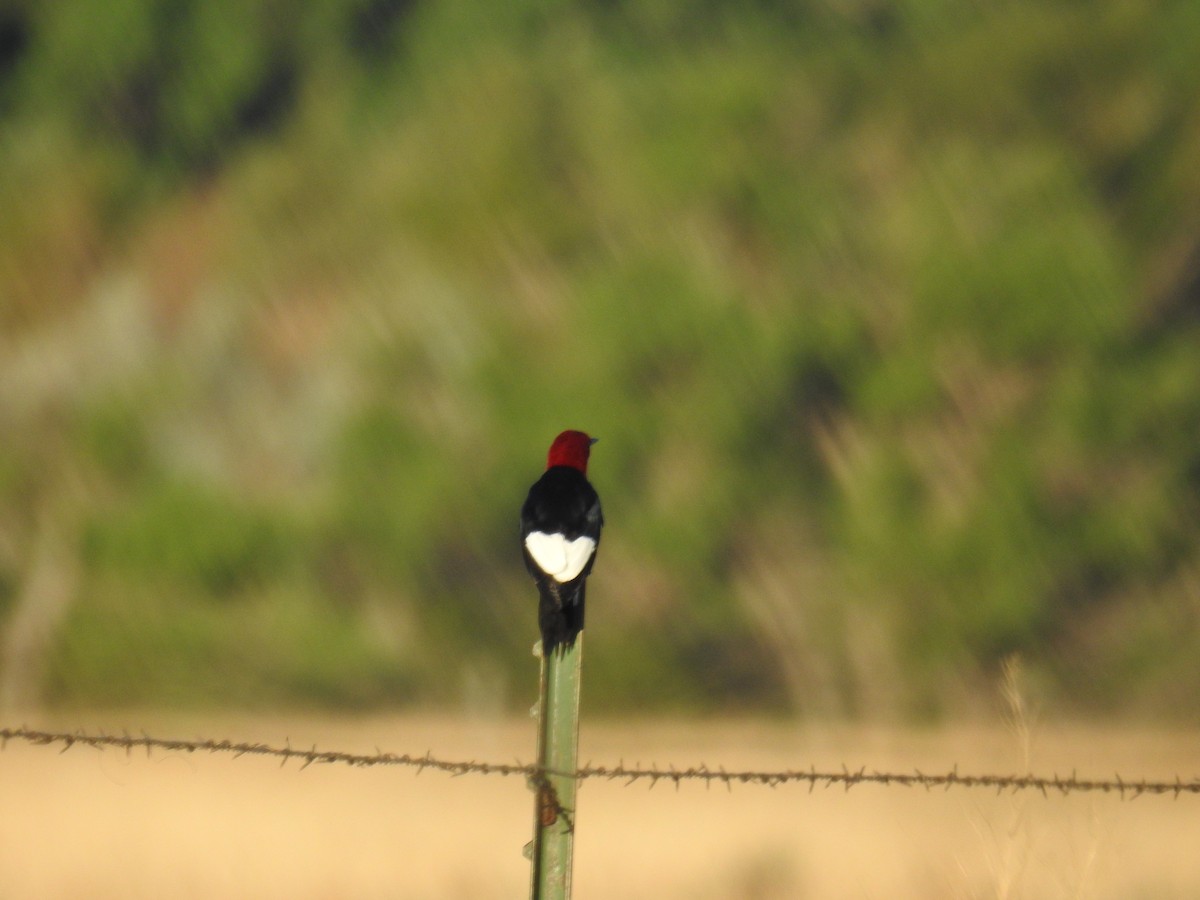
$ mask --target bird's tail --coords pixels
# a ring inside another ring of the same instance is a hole
[[[547,658],[559,647],[569,648],[573,646],[578,635],[584,627],[585,583],[581,578],[577,585],[562,585],[550,578],[538,580],[539,596],[539,624],[542,636],[543,656]]]

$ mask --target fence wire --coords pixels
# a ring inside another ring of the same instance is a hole
[[[546,774],[563,775],[582,781],[593,779],[618,780],[627,784],[668,782],[678,787],[685,782],[716,783],[730,789],[736,784],[776,787],[793,784],[807,784],[808,789],[839,787],[846,789],[864,784],[927,788],[988,788],[999,792],[1037,790],[1044,795],[1095,792],[1118,795],[1124,800],[1146,795],[1200,794],[1200,777],[1173,780],[1131,779],[1117,774],[1107,779],[1079,778],[1074,771],[1070,776],[1023,774],[961,774],[956,767],[945,773],[867,771],[865,767],[853,770],[843,766],[842,771],[794,770],[770,771],[727,770],[702,764],[684,769],[634,766],[582,766],[573,773],[560,773],[530,764],[450,760],[434,757],[430,751],[422,755],[377,752],[373,754],[273,746],[264,743],[206,739],[165,739],[144,735],[43,731],[21,727],[0,729],[0,750],[11,741],[58,748],[61,753],[78,746],[121,749],[130,755],[134,750],[222,754],[279,758],[281,766],[296,760],[304,768],[312,764],[340,764],[358,767],[397,766],[438,771],[457,776],[470,774],[524,777],[536,785],[546,783]]]

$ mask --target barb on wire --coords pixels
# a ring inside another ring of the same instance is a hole
[[[144,748],[148,753],[153,750],[194,753],[230,754],[235,758],[246,756],[277,757],[284,764],[291,760],[302,761],[302,768],[314,763],[341,764],[359,767],[386,766],[403,766],[416,768],[418,772],[427,768],[455,775],[470,774],[529,775],[537,770],[529,765],[445,760],[435,758],[430,752],[420,755],[379,752],[368,754],[312,749],[295,749],[290,746],[276,747],[262,743],[207,739],[193,740],[155,738],[145,734],[138,738],[130,735],[92,734],[81,732],[49,732],[23,728],[0,728],[0,746],[6,745],[10,740],[19,740],[30,744],[46,746],[62,745],[60,752],[82,745],[100,749],[119,748],[129,753],[136,748]]]
[[[844,765],[841,771],[822,772],[815,769],[774,771],[733,771],[701,764],[687,769],[627,766],[623,762],[613,767],[586,765],[572,773],[579,782],[590,779],[619,780],[628,785],[644,781],[651,786],[663,779],[678,787],[684,781],[702,782],[709,788],[715,781],[731,789],[734,784],[763,785],[771,788],[791,784],[807,784],[810,791],[816,787],[852,787],[864,784],[932,788],[984,788],[998,791],[1039,790],[1044,796],[1084,792],[1116,793],[1123,799],[1147,795],[1200,795],[1200,776],[1185,781],[1176,775],[1172,780],[1130,779],[1117,774],[1111,779],[1080,778],[1073,770],[1070,776],[961,774],[957,766],[942,774],[867,771],[865,767],[852,771]],[[13,740],[40,746],[59,746],[61,753],[80,745],[99,749],[118,748],[130,753],[137,748],[175,752],[223,754],[280,758],[282,765],[291,760],[302,762],[302,769],[314,763],[347,765],[357,767],[398,766],[439,771],[455,776],[471,774],[525,777],[534,787],[545,788],[549,783],[546,774],[573,776],[528,764],[444,760],[427,752],[421,755],[379,752],[372,754],[272,746],[264,743],[206,739],[195,740],[163,739],[143,735],[39,731],[32,728],[0,728],[0,750]]]

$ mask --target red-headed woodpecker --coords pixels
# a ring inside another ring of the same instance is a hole
[[[557,646],[571,647],[584,624],[585,583],[594,561],[603,522],[599,497],[585,476],[590,450],[595,439],[580,431],[569,430],[557,435],[549,450],[546,471],[530,489],[521,511],[521,533],[525,563],[539,590],[539,625],[542,635],[543,656],[548,657]]]

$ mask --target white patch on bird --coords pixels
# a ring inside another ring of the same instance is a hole
[[[524,544],[530,555],[541,570],[560,583],[569,582],[578,577],[594,554],[597,542],[593,538],[582,536],[570,541],[560,533],[547,533],[535,531],[526,536]]]

